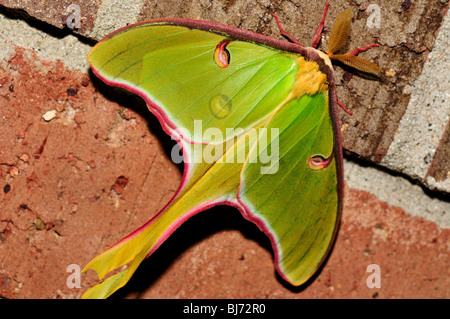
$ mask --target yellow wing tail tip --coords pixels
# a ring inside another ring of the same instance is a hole
[[[83,268],[82,273],[86,273],[88,271],[86,270],[91,270],[95,271],[99,279],[101,280],[110,272],[120,267],[113,268],[107,263],[105,263],[102,259],[104,258],[97,258],[97,257],[101,257],[103,255],[99,255],[88,263],[88,264]]]
[[[141,263],[147,255],[147,250],[141,250],[135,254],[131,262],[128,267],[120,272],[109,277],[102,282],[94,286],[88,290],[83,294],[82,298],[86,299],[89,298],[106,298],[125,285],[129,281],[136,270]],[[109,269],[108,267],[104,269]],[[118,269],[116,268],[110,270]],[[106,272],[109,273],[110,271]]]
[[[127,283],[129,278],[125,276],[128,270],[125,270],[108,278],[104,281],[94,286],[89,289],[82,295],[81,299],[103,299],[108,297]]]
[[[134,237],[117,245],[113,246],[94,258],[83,268],[83,273],[90,269],[94,270],[101,281],[107,274],[128,264],[128,268],[112,276],[85,292],[82,298],[106,298],[127,283],[139,265],[146,257],[157,242],[160,237],[147,237],[153,228],[150,227],[145,230]]]
[[[103,279],[108,273],[123,266],[136,259],[137,256],[143,254],[146,256],[151,250],[157,242],[160,237],[158,232],[154,232],[154,227],[148,227],[136,235],[125,239],[117,243],[104,251],[95,257],[83,268],[82,272],[85,272],[89,269],[96,271],[99,279]]]
[[[126,264],[134,258],[135,254],[133,256],[126,258],[119,258],[123,255],[119,251],[111,252],[108,250],[92,259],[83,269],[82,272],[85,273],[88,269],[94,270],[97,274],[100,280],[104,278],[108,273]]]

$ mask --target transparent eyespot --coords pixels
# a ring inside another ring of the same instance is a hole
[[[231,99],[226,95],[224,94],[220,94],[215,96],[210,100],[210,110],[211,112],[216,118],[221,119],[225,118],[230,113],[232,105]]]

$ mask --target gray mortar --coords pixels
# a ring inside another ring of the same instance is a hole
[[[50,61],[55,60],[61,60],[67,68],[74,69],[79,69],[86,73],[90,67],[86,59],[87,54],[91,48],[89,45],[81,43],[77,37],[72,35],[68,35],[61,39],[55,38],[44,32],[31,27],[24,21],[17,19],[10,19],[0,14],[0,39],[11,43],[9,45],[0,40],[0,67],[6,65],[6,60],[14,50],[12,44],[36,51],[41,59]]]
[[[115,30],[130,24],[137,22],[138,15],[140,14],[142,7],[145,1],[143,0],[129,0],[125,3],[121,0],[103,0],[96,16],[93,29],[89,36],[94,39],[99,40],[108,34]]]
[[[350,160],[344,159],[344,179],[349,187],[366,191],[375,195],[379,200],[387,202],[390,206],[397,206],[402,208],[409,214],[416,217],[421,217],[431,221],[443,228],[450,228],[450,202],[437,199],[426,194],[421,187],[400,176],[394,176],[387,173],[374,167],[364,167],[355,163]]]
[[[444,19],[433,49],[428,56],[421,74],[412,86],[406,88],[404,93],[410,93],[411,95],[407,109],[399,124],[397,131],[386,155],[382,160],[381,164],[419,180],[424,179],[439,142],[443,135],[447,123],[450,119],[450,65],[449,61],[450,25],[450,18],[448,14]],[[438,183],[430,176],[427,180],[429,187],[450,193],[450,178]]]

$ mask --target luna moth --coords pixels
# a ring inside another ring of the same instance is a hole
[[[105,298],[126,284],[142,261],[153,253],[181,224],[195,214],[217,205],[230,205],[238,209],[244,217],[257,225],[270,239],[273,248],[275,268],[283,279],[296,286],[301,285],[311,277],[323,262],[333,242],[338,228],[343,197],[343,160],[338,113],[338,104],[346,110],[337,97],[331,60],[337,60],[359,70],[376,74],[381,70],[374,64],[355,55],[378,44],[371,45],[346,54],[335,54],[345,43],[349,35],[351,20],[351,8],[339,14],[331,32],[328,50],[323,52],[316,49],[324,26],[327,4],[320,24],[315,33],[312,47],[305,47],[284,30],[275,16],[280,31],[290,42],[284,41],[241,29],[216,23],[186,19],[161,19],[142,22],[119,29],[104,38],[89,52],[88,59],[94,74],[108,84],[126,89],[142,97],[165,131],[175,139],[180,147],[184,164],[183,178],[175,195],[159,213],[138,229],[89,262],[83,271],[93,268],[101,279],[112,271],[127,264],[127,269],[113,275],[85,292],[83,298]]]

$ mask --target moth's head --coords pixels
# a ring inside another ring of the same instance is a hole
[[[369,46],[361,49],[358,49],[350,53],[335,55],[337,54],[333,54],[343,47],[347,40],[350,32],[352,15],[351,13],[351,9],[348,9],[339,14],[333,26],[330,37],[328,48],[321,57],[323,58],[323,55],[326,55],[328,59],[324,59],[327,65],[329,60],[336,60],[364,72],[377,74],[382,70],[377,65],[360,57],[356,56],[359,52],[364,51],[373,46],[378,46],[378,44]]]
[[[326,52],[323,52],[319,50],[315,49],[313,49],[325,63],[330,69],[333,69],[332,63],[329,56]]]

